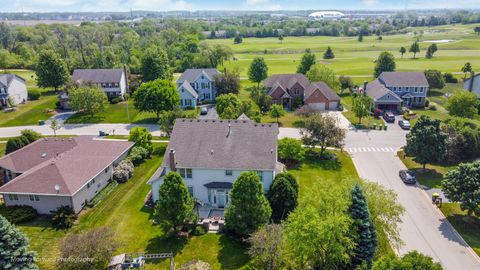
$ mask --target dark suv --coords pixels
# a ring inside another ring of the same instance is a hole
[[[384,120],[389,123],[394,123],[395,121],[395,115],[391,112],[385,112],[383,115]]]
[[[399,170],[399,175],[402,181],[407,184],[415,184],[416,182],[416,178],[412,171],[406,170],[401,170],[400,172]]]

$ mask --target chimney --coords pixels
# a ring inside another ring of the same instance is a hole
[[[173,172],[177,171],[176,170],[175,152],[175,150],[173,149],[171,149],[169,153],[169,162],[170,170]]]
[[[363,84],[363,87],[364,95],[366,95],[367,87],[368,82],[365,80]]]
[[[475,77],[475,72],[473,71],[471,71],[470,81],[468,89],[471,93],[473,90],[474,81]]]

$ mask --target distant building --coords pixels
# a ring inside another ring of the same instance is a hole
[[[321,20],[336,20],[341,19],[346,16],[344,15],[346,14],[336,11],[318,11],[320,12],[315,12],[310,14],[309,17],[314,19]]]
[[[465,79],[463,83],[464,89],[472,92],[476,93],[479,98],[480,98],[480,74],[476,74],[476,76],[474,72],[471,72],[471,74],[470,78]]]
[[[121,68],[115,69],[75,69],[73,73],[72,78],[73,82],[80,84],[93,84],[101,88],[107,95],[109,99],[117,97],[124,97],[128,90],[128,81],[127,74],[125,66],[122,70]]]
[[[86,204],[112,180],[114,166],[126,157],[133,144],[132,142],[120,141],[110,141],[96,140],[90,136],[79,136],[71,138],[46,138],[40,139],[18,150],[0,158],[0,183],[5,183],[0,188],[0,193],[3,197],[5,205],[28,205],[34,208],[41,214],[49,214],[53,210],[64,205],[72,207],[78,214]]]
[[[0,74],[0,107],[5,107],[9,106],[9,99],[16,105],[27,101],[28,97],[28,92],[26,87],[25,80],[21,77],[14,74]]]

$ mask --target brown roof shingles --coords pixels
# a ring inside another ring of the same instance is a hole
[[[178,168],[234,169],[253,170],[275,170],[277,161],[277,148],[278,124],[261,124],[250,121],[238,120],[207,120],[177,119],[174,126],[168,147],[168,150],[175,149],[175,160]],[[165,155],[162,165],[164,167],[169,166],[169,156]]]
[[[127,151],[133,146],[133,142],[119,141],[111,141],[95,140],[91,137],[87,136],[79,136],[71,140],[76,142],[76,146],[54,157],[47,159],[43,162],[33,167],[0,188],[0,193],[16,193],[39,194],[56,194],[54,188],[56,184],[60,186],[60,190],[57,194],[64,195],[73,195],[81,188],[100,173],[120,156]],[[46,141],[40,139],[39,144]],[[55,141],[59,143],[62,141]]]

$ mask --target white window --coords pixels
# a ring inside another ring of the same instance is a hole
[[[16,194],[8,194],[9,200],[12,201],[18,201],[18,195]]]
[[[29,195],[30,200],[33,201],[39,201],[39,196],[37,195]]]
[[[192,179],[190,178],[192,178],[192,169],[190,168],[179,168],[179,172],[182,178]]]
[[[226,176],[232,176],[233,175],[233,171],[231,170],[226,170],[225,173]]]

